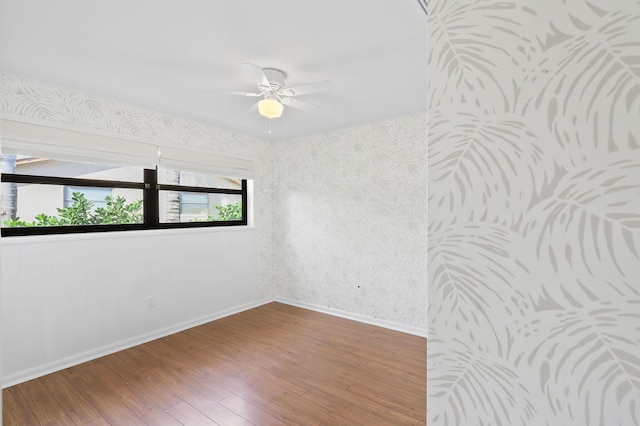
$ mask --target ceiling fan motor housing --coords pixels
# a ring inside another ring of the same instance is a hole
[[[281,93],[285,86],[284,81],[285,83],[286,74],[282,71],[277,69],[271,68],[263,68],[263,71],[271,86],[271,89],[277,93]]]

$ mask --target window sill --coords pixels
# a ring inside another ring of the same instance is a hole
[[[219,227],[183,228],[161,229],[135,230],[105,232],[98,232],[59,234],[38,235],[14,236],[1,238],[1,246],[7,246],[40,243],[48,243],[72,241],[110,240],[117,239],[137,238],[152,237],[174,235],[183,235],[216,233],[251,232],[255,230],[255,226],[221,226]]]

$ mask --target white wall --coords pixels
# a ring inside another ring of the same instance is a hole
[[[429,2],[429,266],[428,421],[430,425],[637,425],[640,421],[640,47],[640,3],[636,1],[510,1],[444,0]]]
[[[0,282],[2,286],[0,313],[3,327],[3,386],[132,344],[245,307],[261,298],[267,285],[256,271],[265,255],[259,258],[257,245],[266,246],[268,242],[257,228],[200,228],[189,230],[171,230],[56,236],[3,238]],[[256,210],[253,221],[260,226],[264,217],[260,207],[264,200],[261,183],[263,147],[261,141],[229,131],[131,107],[115,102],[48,86],[17,77],[0,74],[0,111],[81,128],[120,134],[147,140],[165,141],[191,148],[252,160],[256,163],[256,182],[252,199]],[[148,309],[148,297],[155,297],[156,308]],[[268,248],[258,251],[268,254]]]
[[[275,183],[272,197],[273,219],[273,257],[272,286],[280,297],[398,324],[425,335],[427,294],[426,269],[426,114],[401,118],[330,132],[275,142],[269,178]]]
[[[3,238],[1,261],[3,267],[0,277],[2,284],[0,315],[3,326],[3,364],[4,386],[52,371],[199,323],[208,321],[229,310],[251,304],[256,300],[255,253],[253,228],[219,228],[84,234]]]

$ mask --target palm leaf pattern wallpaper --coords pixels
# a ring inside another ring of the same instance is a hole
[[[430,425],[640,425],[640,2],[636,0],[545,0],[532,2],[457,0],[438,0],[429,3],[428,164],[429,279],[428,416]]]

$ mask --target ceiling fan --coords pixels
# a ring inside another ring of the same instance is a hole
[[[256,82],[258,91],[254,92],[230,92],[229,94],[251,97],[262,97],[263,99],[257,102],[250,110],[258,109],[258,112],[263,116],[270,119],[281,117],[285,105],[286,106],[305,111],[313,110],[316,106],[293,98],[298,96],[322,92],[329,90],[332,85],[330,81],[324,80],[292,87],[286,87],[285,83],[286,75],[283,71],[273,68],[263,68],[257,65],[249,63],[242,63],[243,66]]]

